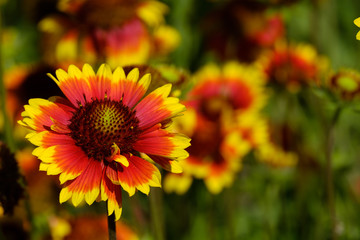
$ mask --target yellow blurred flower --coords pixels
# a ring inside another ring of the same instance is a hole
[[[298,159],[298,157],[295,153],[291,152],[285,151],[280,147],[274,144],[269,142],[269,143],[261,145],[257,150],[256,153],[257,159],[260,161],[268,164],[275,167],[289,167],[293,166],[297,163]]]
[[[60,64],[60,66],[66,66],[72,63],[74,64],[78,64],[82,63],[82,59],[86,59],[89,62],[96,62],[97,57],[96,54],[96,50],[94,46],[90,37],[85,35],[79,43],[78,39],[81,33],[76,29],[72,29],[62,36],[58,42],[55,49],[55,57]]]
[[[179,45],[181,37],[178,31],[172,27],[167,25],[161,25],[154,30],[154,37],[153,35],[154,41],[154,50],[157,54],[161,55],[165,55],[171,52],[172,51]]]
[[[164,14],[168,12],[168,7],[163,3],[158,1],[152,0],[147,0],[145,1],[139,1],[138,5],[136,9],[136,14],[146,23],[151,27],[155,27],[161,25],[165,22],[164,18]]]
[[[61,240],[65,238],[66,236],[70,234],[71,230],[71,226],[68,221],[65,220],[65,219],[54,216],[50,216],[49,219],[49,224],[51,236],[53,240]]]
[[[360,17],[359,17],[354,20],[354,24],[358,27],[360,27]],[[360,40],[360,31],[359,31],[356,36],[356,39],[359,40]]]
[[[164,191],[170,193],[170,192],[174,192],[179,195],[181,195],[187,192],[187,191],[190,187],[193,179],[191,175],[187,174],[183,174],[181,173],[179,174],[167,174],[165,178],[164,179],[163,186],[164,184]]]

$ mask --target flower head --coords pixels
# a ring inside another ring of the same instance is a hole
[[[328,86],[332,91],[336,93],[343,99],[348,100],[352,100],[356,98],[358,99],[360,95],[360,73],[355,70],[351,69],[341,69],[336,73],[331,76],[328,80]]]
[[[304,44],[291,45],[283,44],[278,44],[273,52],[269,53],[267,56],[259,61],[263,63],[264,70],[271,82],[276,84],[279,86],[284,87],[293,92],[298,91],[301,87],[313,84],[319,84],[321,74],[327,66],[327,61],[322,57],[318,56],[317,52],[312,46]]]
[[[96,64],[98,59],[107,63],[112,67],[146,63],[150,56],[165,55],[171,51],[177,46],[179,37],[177,31],[169,26],[164,27],[164,15],[169,8],[164,4],[154,0],[119,0],[63,0],[59,2],[58,9],[66,14],[44,18],[39,24],[41,29],[44,33],[44,38],[47,44],[45,49],[48,62],[65,65],[76,62],[79,65],[85,62]],[[164,33],[164,28],[168,36],[160,38],[158,30]]]
[[[131,197],[137,189],[148,195],[150,186],[160,187],[160,172],[151,162],[155,162],[167,170],[174,172],[182,172],[178,161],[189,156],[184,149],[190,145],[187,137],[179,134],[171,133],[165,128],[168,124],[170,119],[178,115],[186,109],[177,98],[168,97],[171,90],[170,83],[158,88],[145,96],[151,80],[150,74],[146,74],[139,80],[139,71],[136,67],[126,75],[123,69],[119,67],[113,73],[108,65],[102,64],[96,74],[90,66],[85,64],[81,72],[77,67],[71,65],[66,73],[63,69],[56,70],[56,77],[49,75],[57,84],[67,98],[55,97],[48,100],[40,99],[30,99],[22,115],[23,119],[18,123],[35,131],[27,135],[28,140],[38,147],[33,152],[41,161],[40,170],[46,171],[48,175],[56,175],[60,174],[59,179],[64,186],[60,193],[60,203],[71,199],[74,206],[79,205],[84,199],[90,205],[96,200],[108,201],[108,214],[115,212],[116,219],[120,219],[121,211],[121,188],[128,192]]]
[[[256,114],[264,104],[264,81],[262,74],[254,68],[231,61],[221,68],[213,64],[205,66],[194,76],[195,82],[194,88],[189,92],[188,99],[185,103],[188,111],[174,122],[179,130],[191,136],[192,144],[188,149],[190,156],[182,163],[184,171],[182,175],[176,175],[168,174],[165,184],[165,190],[181,193],[185,192],[190,185],[192,177],[203,179],[206,186],[210,192],[216,194],[232,184],[236,173],[240,170],[242,158],[254,147],[266,138],[266,130],[264,121]]]
[[[221,68],[213,64],[210,64],[204,67],[197,72],[194,77],[196,84],[189,94],[189,105],[195,108],[205,118],[214,120],[222,115],[226,114],[230,108],[234,113],[243,114],[257,111],[262,108],[265,103],[265,96],[264,87],[265,79],[263,74],[257,69],[253,67],[240,64],[236,62],[228,62]]]

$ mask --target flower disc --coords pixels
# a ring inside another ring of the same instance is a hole
[[[82,148],[89,158],[93,158],[100,161],[111,156],[114,152],[113,144],[116,144],[122,154],[129,153],[132,149],[132,145],[137,139],[140,132],[138,126],[139,121],[135,115],[135,111],[124,105],[122,101],[114,101],[105,99],[103,100],[96,100],[85,104],[85,106],[79,108],[70,121],[69,129],[71,130],[70,136],[75,140],[76,145]]]

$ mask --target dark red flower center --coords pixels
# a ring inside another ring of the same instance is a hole
[[[76,145],[82,148],[89,158],[93,158],[100,161],[110,157],[114,152],[114,144],[116,144],[122,155],[133,151],[132,146],[136,141],[141,132],[138,127],[139,121],[135,114],[135,111],[124,105],[122,101],[115,101],[106,99],[102,100],[96,99],[80,107],[74,114],[68,127],[71,131],[70,135],[75,141]]]

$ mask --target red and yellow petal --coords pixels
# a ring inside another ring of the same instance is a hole
[[[47,148],[51,146],[58,145],[74,145],[74,141],[70,136],[63,134],[59,134],[55,132],[43,131],[41,132],[35,132],[29,133],[26,137],[31,143],[37,146],[40,146],[44,148]]]
[[[105,96],[110,94],[111,85],[112,73],[110,67],[106,64],[102,64],[99,68],[96,74],[95,73],[91,66],[87,64],[86,63],[83,67],[81,75],[82,74],[85,78],[85,80],[89,86],[89,91],[83,94],[85,99],[86,97],[86,101],[91,101],[91,99],[103,99]]]
[[[58,96],[54,96],[49,98],[49,101],[54,103],[62,109],[67,113],[71,113],[75,111],[76,110],[74,106],[68,99]]]
[[[147,154],[161,156],[166,157],[172,159],[184,159],[189,156],[186,150],[184,149],[190,146],[190,139],[184,135],[179,134],[171,133],[163,129],[160,129],[153,131],[142,134],[137,141],[133,144],[133,148],[137,151]]]
[[[111,80],[113,77],[112,72],[110,66],[106,64],[102,64],[99,68],[96,75],[96,78],[89,78],[93,80],[94,81],[90,81],[91,87],[93,94],[92,98],[93,97],[97,98],[98,99],[102,99],[105,97],[109,97],[111,92]]]
[[[18,122],[19,124],[29,128],[36,131],[40,131],[49,130],[53,124],[59,124],[62,126],[67,125],[71,117],[71,113],[61,108],[61,106],[56,103],[43,99],[29,99],[29,105],[24,105],[25,111],[21,114],[23,119]],[[64,129],[61,130],[63,133]]]
[[[131,108],[143,97],[147,90],[150,84],[151,80],[150,74],[146,74],[138,81],[139,76],[139,72],[138,68],[135,68],[129,72],[127,76],[125,76],[125,72],[122,68],[118,67],[113,74],[113,78],[111,84],[111,98],[118,101],[122,100],[124,104]]]
[[[114,184],[106,175],[104,169],[101,184],[101,200],[104,201],[108,200],[107,201],[108,215],[111,215],[113,212],[115,215],[115,220],[121,219],[120,218],[122,211],[122,199],[121,188],[117,185]]]
[[[55,73],[57,78],[50,74],[47,75],[52,78],[59,87],[64,94],[74,106],[78,106],[80,104],[84,105],[86,100],[85,100],[84,96],[88,95],[90,91],[90,88],[88,80],[76,66],[70,65],[68,69],[68,73],[61,69],[58,69]]]
[[[164,169],[172,173],[181,173],[183,172],[183,168],[179,162],[178,160],[170,159],[166,157],[163,157],[149,154],[148,157],[152,160],[158,164]]]
[[[125,80],[126,82],[126,76],[124,71],[122,67],[118,67],[114,70],[113,74],[113,78],[111,80],[111,99],[116,100],[114,101],[119,101],[122,99],[124,92],[124,88],[123,84]]]
[[[57,145],[46,148],[38,147],[42,149],[37,151],[34,150],[33,154],[37,156],[43,163],[41,170],[46,170],[48,175],[55,175],[60,174],[60,182],[63,183],[67,181],[75,178],[82,174],[90,162],[94,162],[94,160],[88,158],[84,153],[81,148],[77,147],[78,146],[67,144],[69,145]]]
[[[124,83],[124,96],[123,100],[124,104],[125,104],[131,108],[136,104],[137,104],[142,97],[143,97],[147,90],[150,84],[151,80],[150,74],[147,74],[142,77],[139,81],[137,81],[139,77],[139,70],[136,68],[129,72],[129,73],[127,77],[127,81],[125,82]]]
[[[68,69],[68,73],[61,69],[56,70],[56,78],[50,74],[49,75],[57,84],[64,94],[70,101],[74,106],[83,105],[88,101],[94,98],[100,99],[104,98],[106,94],[110,94],[112,74],[111,70],[109,66],[105,64],[101,65],[96,74],[95,73],[90,65],[86,64],[83,67],[82,71],[80,70],[74,65],[70,65]]]
[[[81,174],[75,179],[66,184],[66,187],[61,190],[60,195],[60,203],[63,203],[71,198],[74,206],[78,206],[83,200],[85,197],[85,201],[90,205],[96,200],[99,195],[100,191],[100,187],[102,178],[102,169],[101,162],[93,160],[87,166]]]
[[[136,115],[140,122],[139,125],[140,128],[145,129],[165,120],[174,117],[178,115],[182,112],[186,110],[184,105],[180,104],[178,98],[168,97],[171,90],[171,84],[167,84],[163,86],[158,88],[152,92],[143,99],[141,101],[135,108],[136,112]]]
[[[138,114],[137,115],[140,121],[145,117],[142,118],[143,114],[153,109],[157,109],[157,108],[161,107],[165,99],[169,96],[171,89],[172,85],[171,84],[167,84],[163,86],[156,89],[145,97],[135,108]]]
[[[128,158],[129,166],[125,168],[123,165],[113,164],[107,167],[106,172],[107,177],[115,184],[119,185],[132,196],[134,194],[136,189],[146,194],[149,194],[150,186],[156,187],[160,187],[161,176],[159,171],[154,165],[143,159],[139,157],[135,156],[131,156]]]

